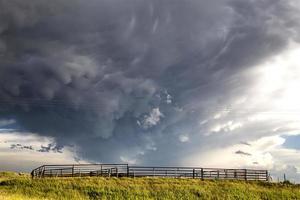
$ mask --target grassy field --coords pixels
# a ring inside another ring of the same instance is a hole
[[[65,178],[37,179],[33,180],[26,174],[20,174],[5,172],[0,173],[0,200],[28,200],[53,199],[57,200],[64,199],[74,199],[78,200],[85,199],[185,199],[221,199],[247,199],[251,200],[260,199],[300,199],[300,185],[278,184],[256,182],[220,181],[215,180],[211,181],[204,181],[192,179],[152,178],[87,178]]]

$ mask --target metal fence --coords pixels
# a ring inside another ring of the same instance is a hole
[[[73,177],[94,176],[102,176],[106,177],[114,176],[118,177],[123,176],[127,176],[128,172],[128,165],[126,164],[75,164],[73,165],[44,165],[39,167],[35,169],[31,172],[32,177],[36,178],[51,177]]]
[[[162,177],[185,178],[195,178],[203,180],[206,179],[221,179],[253,181],[253,180],[264,181],[268,181],[269,178],[267,170],[239,169],[204,168],[182,167],[156,167],[134,166],[130,166],[127,164],[75,164],[73,165],[44,165],[37,168],[32,171],[31,174],[33,178],[54,177],[78,177],[91,176],[114,177]]]

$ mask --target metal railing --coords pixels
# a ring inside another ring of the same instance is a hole
[[[269,181],[269,175],[267,170],[241,169],[227,169],[217,168],[183,167],[156,167],[134,166],[130,166],[127,164],[72,164],[70,165],[44,165],[32,170],[31,174],[33,178],[54,177],[79,177],[90,176],[113,177],[162,177],[185,178],[195,178],[203,180],[206,179],[221,179],[236,180],[255,181],[253,180],[262,181]]]
[[[127,176],[128,165],[126,164],[73,164],[69,165],[44,165],[32,170],[31,174],[33,178],[54,177],[73,177],[94,176],[102,176],[107,177],[114,176],[119,177],[123,176]]]
[[[268,181],[268,171],[266,170],[239,169],[230,169],[208,168],[203,168],[181,167],[149,167],[129,166],[129,177],[143,177],[147,176],[162,177],[188,178],[196,178],[204,180],[205,179],[227,179],[244,180],[248,181],[253,180],[257,180]]]

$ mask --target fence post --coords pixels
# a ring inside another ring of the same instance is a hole
[[[245,179],[247,182],[247,169],[245,169]]]
[[[266,170],[266,181],[269,181],[269,177],[268,170]]]
[[[193,169],[193,180],[195,177],[195,169]]]
[[[41,177],[44,177],[45,175],[45,166],[42,166],[44,167],[40,170],[42,170]]]
[[[74,164],[72,167],[72,177],[74,177]]]
[[[129,165],[127,165],[127,177],[129,177]]]
[[[204,171],[202,167],[201,169],[201,179],[203,182],[204,178]]]
[[[155,168],[153,166],[153,178],[155,175]]]

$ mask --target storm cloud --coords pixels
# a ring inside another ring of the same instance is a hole
[[[269,131],[279,126],[276,120],[263,125],[251,124],[246,126],[243,119],[263,111],[266,107],[246,110],[247,98],[237,107],[232,103],[249,93],[252,85],[257,83],[257,78],[253,70],[259,65],[286,50],[291,43],[298,43],[300,38],[300,6],[296,0],[221,0],[202,1],[190,0],[141,0],[64,0],[60,1],[32,0],[27,1],[9,0],[0,0],[0,118],[5,122],[15,122],[14,129],[54,138],[59,151],[65,146],[76,147],[78,156],[83,159],[95,162],[130,162],[142,164],[181,164],[188,156],[212,148],[219,148],[259,139],[271,135]],[[51,145],[42,149],[52,149]],[[194,165],[203,165],[200,161]]]

